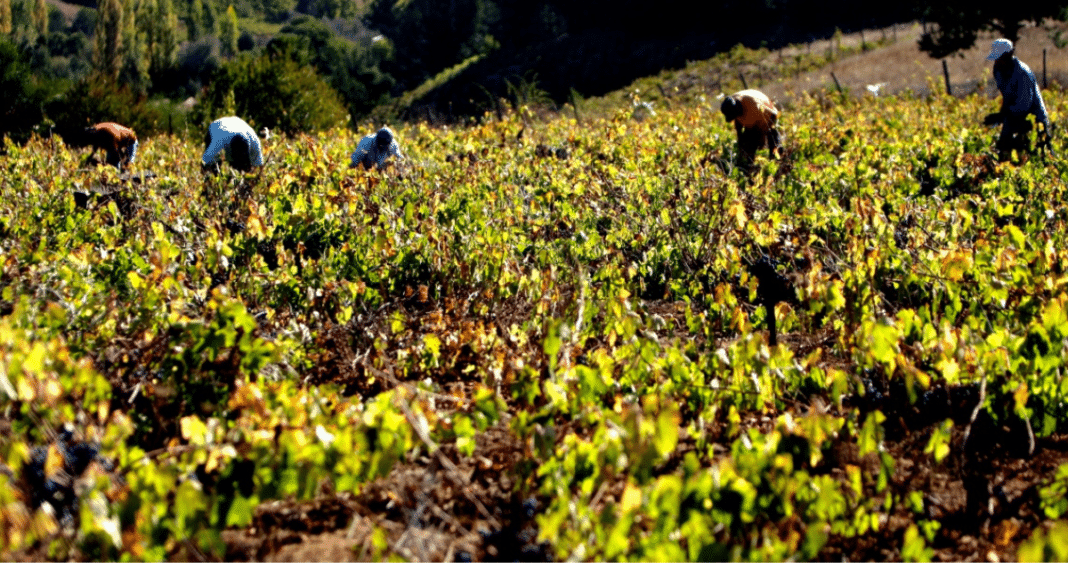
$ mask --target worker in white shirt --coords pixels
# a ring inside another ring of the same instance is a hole
[[[254,167],[263,166],[263,157],[259,138],[250,125],[238,117],[231,116],[221,118],[210,124],[205,139],[205,150],[202,157],[202,167],[207,168],[216,168],[222,152],[226,150],[226,160],[232,168],[244,172],[250,171]],[[265,138],[270,135],[266,127],[263,131]]]

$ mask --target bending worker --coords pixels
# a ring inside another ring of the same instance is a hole
[[[361,139],[351,157],[352,161],[350,168],[362,165],[365,169],[369,169],[373,166],[380,170],[386,166],[388,158],[395,156],[398,161],[403,161],[404,157],[400,150],[399,145],[395,139],[392,130],[388,127],[382,127],[380,130]]]
[[[210,124],[205,139],[205,150],[202,157],[202,167],[207,168],[213,168],[217,165],[221,151],[226,150],[226,159],[232,168],[244,172],[248,171],[255,167],[264,166],[260,141],[252,127],[243,120],[237,117],[230,116],[221,118]]]
[[[781,137],[776,127],[779,112],[773,103],[763,92],[753,89],[747,89],[726,97],[721,104],[721,111],[727,121],[734,124],[741,154],[748,160],[754,158],[757,150],[767,145],[771,156],[777,156],[781,149]]]
[[[138,146],[137,136],[133,130],[113,122],[104,122],[88,127],[84,131],[88,144],[93,148],[87,160],[91,160],[99,148],[105,151],[107,164],[115,166],[121,171],[125,166],[134,163]]]
[[[1015,50],[1012,42],[1006,39],[997,39],[992,44],[987,60],[993,61],[993,77],[1002,96],[1001,110],[986,117],[985,124],[1003,123],[1000,136],[996,144],[1000,159],[1004,160],[1009,157],[1013,149],[1030,150],[1029,133],[1032,127],[1026,118],[1030,114],[1035,116],[1035,123],[1041,123],[1047,136],[1051,131],[1051,124],[1034,74],[1027,65],[1015,57]]]

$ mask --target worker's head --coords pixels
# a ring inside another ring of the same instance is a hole
[[[384,150],[389,147],[393,140],[392,131],[387,127],[383,127],[376,133],[375,143],[380,150]]]
[[[742,107],[740,102],[732,96],[727,96],[723,101],[721,105],[721,111],[725,117],[726,121],[731,122],[741,116],[742,112]]]
[[[1014,48],[1013,44],[1009,39],[1000,38],[993,41],[990,52],[986,58],[988,61],[1003,62],[1010,59],[1014,54]]]

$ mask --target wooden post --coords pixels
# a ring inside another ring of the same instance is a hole
[[[950,76],[946,60],[942,59],[942,64],[946,89],[948,95],[952,95]]]
[[[744,74],[740,71],[739,70],[738,74],[743,86],[743,89],[748,89],[747,83]]]
[[[835,75],[834,72],[831,72],[831,76],[835,83],[838,92],[842,94],[842,88],[839,82],[839,81]]]
[[[867,50],[866,42],[865,38],[864,29],[860,29],[861,46],[861,50],[862,52]]]

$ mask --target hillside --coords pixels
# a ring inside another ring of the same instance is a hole
[[[842,34],[839,39],[830,38],[756,55],[691,62],[686,68],[636,80],[631,86],[602,97],[591,98],[581,105],[594,114],[602,115],[629,101],[631,93],[638,89],[640,98],[660,109],[669,103],[692,103],[700,96],[710,99],[743,88],[739,74],[746,76],[748,86],[762,89],[781,105],[788,107],[806,94],[835,88],[833,73],[841,86],[855,96],[871,95],[868,85],[880,85],[879,94],[897,94],[907,91],[923,96],[930,93],[932,83],[940,93],[945,91],[941,61],[931,58],[919,50],[917,42],[922,30],[918,22],[865,31],[863,39],[868,48],[861,50],[862,33]],[[1068,85],[1068,59],[1051,38],[1055,32],[1068,30],[1067,23],[1050,21],[1042,26],[1023,28],[1017,47],[1019,56],[1042,79],[1043,49],[1046,53],[1047,80],[1051,84]],[[986,34],[970,49],[946,60],[954,95],[961,96],[977,92],[992,98],[996,93],[990,78],[990,63],[984,59],[994,36]],[[830,56],[837,48],[843,56]],[[800,59],[802,72],[796,71]]]
[[[119,174],[55,137],[8,145],[0,161],[0,464],[0,553],[5,559],[60,560],[1023,560],[1068,558],[1068,410],[1063,376],[1068,366],[1068,165],[1060,137],[1058,158],[1018,154],[1000,163],[990,146],[998,130],[977,125],[994,103],[988,96],[894,95],[898,78],[875,70],[877,49],[837,60],[834,71],[851,96],[826,87],[800,95],[829,69],[803,74],[783,87],[785,156],[745,165],[698,64],[661,78],[670,103],[636,117],[629,98],[599,116],[593,104],[552,116],[526,106],[468,125],[395,124],[406,159],[383,172],[348,168],[359,134],[346,129],[265,140],[266,167],[251,174],[202,171],[201,142],[165,135],[143,140],[132,170]],[[1055,87],[1043,94],[1054,120],[1065,114],[1068,96]],[[878,98],[853,85],[876,79],[890,83]]]

